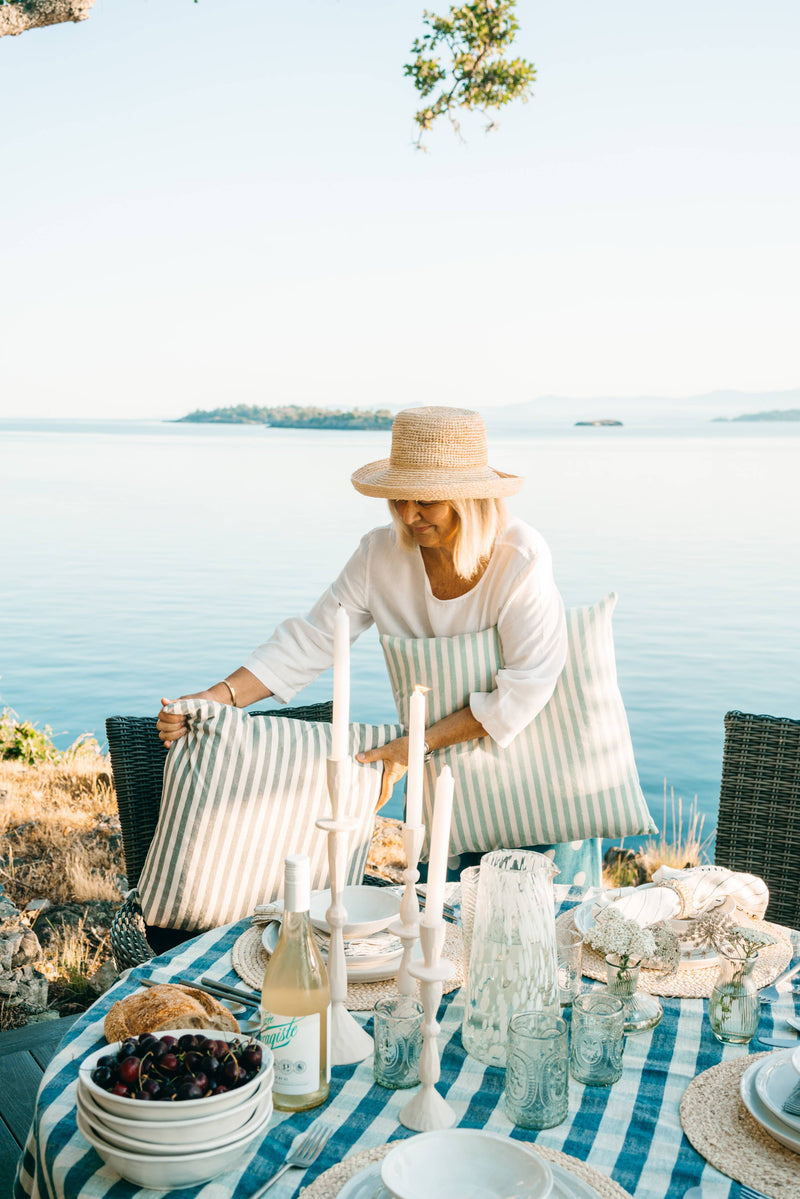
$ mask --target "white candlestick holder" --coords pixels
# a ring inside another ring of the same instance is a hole
[[[440,956],[445,934],[445,923],[441,919],[434,925],[420,923],[419,932],[423,955],[423,963],[410,963],[409,974],[421,982],[421,995],[424,1012],[423,1043],[419,1065],[421,1088],[400,1111],[399,1120],[406,1127],[416,1131],[429,1131],[451,1127],[456,1121],[455,1112],[434,1087],[440,1077],[440,1059],[438,1041],[440,1026],[436,1019],[443,992],[443,983],[452,977],[456,969],[455,964]]]
[[[402,833],[407,866],[403,873],[405,885],[398,919],[389,928],[399,937],[403,945],[403,954],[397,978],[398,990],[403,995],[412,997],[416,995],[417,985],[409,970],[415,945],[419,936],[419,905],[416,887],[419,878],[418,863],[425,834],[425,825],[404,825]]]
[[[358,1023],[346,1007],[347,989],[347,978],[343,931],[347,918],[343,895],[347,864],[347,850],[350,834],[358,825],[357,820],[341,815],[349,792],[350,758],[327,760],[327,777],[333,818],[319,818],[315,826],[327,832],[331,899],[331,904],[326,913],[326,920],[330,930],[327,966],[331,998],[331,1065],[349,1064],[362,1061],[373,1052],[373,1040]]]

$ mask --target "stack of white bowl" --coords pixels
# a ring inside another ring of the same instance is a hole
[[[223,1094],[181,1101],[154,1100],[143,1102],[108,1092],[92,1081],[91,1074],[101,1056],[114,1056],[121,1045],[110,1044],[88,1056],[80,1066],[77,1093],[77,1127],[104,1162],[125,1179],[142,1187],[163,1190],[202,1183],[236,1166],[240,1167],[255,1149],[265,1133],[273,1112],[272,1093],[275,1066],[271,1050],[260,1042],[263,1062],[259,1073],[247,1083]],[[177,1038],[186,1033],[201,1033],[211,1039],[229,1041],[246,1040],[218,1030],[179,1029],[168,1031]]]

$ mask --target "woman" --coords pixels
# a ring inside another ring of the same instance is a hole
[[[566,628],[563,604],[554,582],[549,548],[539,534],[523,522],[509,519],[502,498],[518,491],[523,479],[488,467],[485,425],[477,413],[446,406],[401,411],[393,421],[391,457],[366,465],[352,475],[353,486],[364,495],[387,498],[393,523],[368,532],[338,578],[304,618],[289,618],[239,669],[197,696],[243,708],[271,696],[285,703],[333,662],[333,618],[340,603],[348,611],[352,640],[375,622],[381,634],[411,638],[448,637],[497,627],[504,660],[492,691],[471,693],[468,705],[425,729],[428,751],[488,736],[504,747],[537,715],[552,695],[566,657]],[[384,761],[380,807],[407,769],[408,738],[404,736],[358,756],[361,762]],[[158,718],[159,735],[166,745],[186,733],[186,717],[162,710]]]

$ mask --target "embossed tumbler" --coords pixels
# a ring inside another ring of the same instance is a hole
[[[568,1028],[563,1019],[538,1012],[520,1012],[511,1017],[508,1030],[505,1105],[506,1114],[519,1128],[545,1129],[562,1123],[568,1114]]]
[[[608,1086],[618,1081],[622,1074],[622,1060],[624,1041],[624,1009],[621,1000],[604,991],[590,991],[577,995],[573,1001],[570,1068],[574,1079],[587,1085]]]
[[[422,1033],[424,1011],[421,1003],[414,998],[399,995],[378,1000],[374,1010],[374,1078],[379,1085],[393,1089],[405,1089],[419,1084],[419,1063],[423,1040]]]

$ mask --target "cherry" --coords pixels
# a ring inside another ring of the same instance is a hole
[[[132,1056],[124,1059],[119,1066],[118,1071],[118,1076],[120,1081],[128,1086],[132,1085],[138,1081],[141,1070],[141,1061],[137,1056]]]

